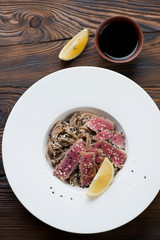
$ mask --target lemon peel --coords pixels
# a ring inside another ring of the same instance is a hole
[[[90,197],[95,197],[101,195],[111,184],[113,180],[114,174],[114,167],[113,165],[108,158],[105,158],[102,164],[93,180],[90,185],[86,194]]]

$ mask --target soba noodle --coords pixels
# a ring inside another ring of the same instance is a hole
[[[90,113],[78,112],[76,112],[65,120],[61,121],[58,121],[54,126],[49,136],[48,142],[48,146],[46,154],[47,159],[51,162],[54,167],[56,167],[60,162],[63,158],[70,147],[78,139],[83,139],[86,146],[87,147],[93,142],[93,138],[94,132],[93,132],[88,128],[87,128],[86,124],[94,114]],[[76,176],[71,176],[70,179],[71,179]]]
[[[83,139],[84,142],[86,147],[95,142],[93,139],[93,137],[96,133],[87,127],[87,123],[94,114],[95,117],[95,114],[86,112],[76,112],[63,121],[59,121],[56,123],[51,131],[49,136],[47,149],[46,154],[47,159],[51,162],[54,168],[56,168],[60,162],[64,157],[69,148],[79,139]],[[78,168],[76,168],[72,173],[67,181],[72,185],[79,185],[79,177],[80,179]],[[115,172],[116,172],[118,168],[115,168]]]

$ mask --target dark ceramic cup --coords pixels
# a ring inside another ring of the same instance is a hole
[[[96,47],[100,55],[105,59],[111,62],[118,63],[125,63],[130,61],[134,59],[140,52],[142,48],[143,44],[143,34],[139,26],[136,22],[131,19],[127,17],[121,16],[114,16],[116,17],[111,17],[106,20],[105,21],[101,23],[96,32],[95,37],[95,41]],[[130,27],[131,28],[136,32],[137,36],[137,46],[136,46],[134,51],[129,55],[123,58],[114,58],[105,54],[102,50],[100,44],[100,40],[99,42],[100,35],[104,28],[114,22],[118,22],[127,23]]]

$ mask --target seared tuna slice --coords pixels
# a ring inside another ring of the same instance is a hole
[[[114,128],[114,123],[109,120],[102,117],[101,117],[94,115],[90,120],[90,121],[85,124],[89,127],[87,128],[89,128],[94,131],[97,132],[99,132],[105,129],[113,130]]]
[[[125,162],[127,156],[125,152],[121,149],[118,148],[114,145],[110,143],[105,141],[106,140],[101,140],[89,146],[102,149],[103,153],[104,152],[106,156],[107,157],[113,162],[116,167],[121,168],[123,167],[123,165]]]
[[[89,185],[93,179],[96,173],[95,166],[95,153],[93,152],[81,152],[80,155],[80,166],[79,164],[80,172],[80,179],[81,187],[89,186]]]
[[[100,149],[91,147],[86,150],[89,152],[94,152],[95,154],[95,161],[97,169],[97,171],[100,167],[105,158],[103,155],[103,151]]]
[[[107,129],[104,130],[99,133],[98,133],[94,136],[94,140],[99,141],[97,140],[101,140],[103,139],[110,142],[110,141],[116,145],[120,148],[125,149],[125,138],[124,134],[119,132],[115,130],[116,131],[111,131]]]
[[[66,180],[77,166],[79,161],[79,156],[81,151],[85,151],[85,147],[82,139],[80,139],[76,141],[70,148],[58,166],[55,170],[53,174],[57,177],[61,179],[62,180]]]

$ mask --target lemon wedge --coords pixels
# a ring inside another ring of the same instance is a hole
[[[102,164],[93,180],[90,185],[86,194],[90,197],[94,197],[98,196],[104,192],[111,184],[114,176],[114,169],[113,164],[108,160],[110,159],[106,158],[105,159]]]
[[[83,30],[73,37],[63,48],[59,54],[59,59],[66,61],[71,60],[75,58],[81,54],[81,53],[84,49],[85,48],[89,38],[89,33],[88,29],[83,29]]]

